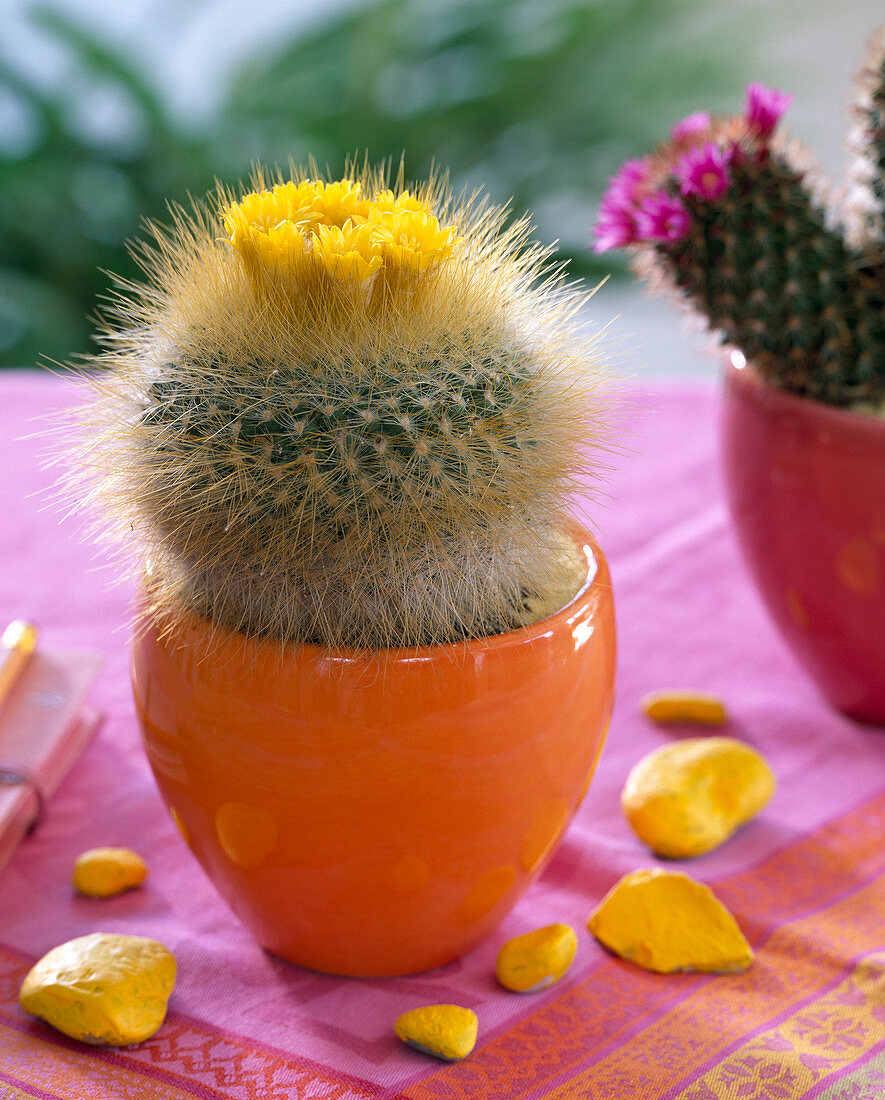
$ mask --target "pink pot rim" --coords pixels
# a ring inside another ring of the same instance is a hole
[[[733,350],[726,356],[727,382],[749,395],[759,404],[764,404],[772,411],[792,412],[801,417],[816,424],[819,429],[841,435],[847,434],[867,436],[880,442],[885,434],[885,417],[880,417],[869,413],[831,405],[813,398],[787,391],[763,380],[751,364],[740,351]]]

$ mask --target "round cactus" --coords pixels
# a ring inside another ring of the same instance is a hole
[[[251,192],[237,196],[223,189],[192,211],[177,210],[170,229],[153,228],[153,241],[140,247],[147,285],[125,288],[112,319],[80,445],[79,467],[125,535],[135,530],[147,560],[154,608],[193,610],[225,626],[288,641],[364,648],[430,644],[507,630],[558,606],[573,592],[581,570],[563,532],[570,493],[587,460],[582,446],[604,432],[597,373],[571,322],[582,295],[545,270],[546,251],[529,243],[525,222],[504,230],[504,212],[474,198],[455,201],[437,180],[413,193],[375,169],[339,181],[254,177]]]

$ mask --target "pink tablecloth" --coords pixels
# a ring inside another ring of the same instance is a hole
[[[298,1097],[459,1098],[759,1098],[885,1097],[885,735],[829,712],[773,631],[743,569],[724,506],[717,462],[717,393],[714,384],[679,384],[656,392],[632,392],[625,452],[614,456],[609,501],[589,511],[613,566],[620,635],[618,698],[607,747],[585,803],[545,874],[491,940],[455,965],[421,976],[391,981],[348,981],[319,976],[281,962],[255,945],[214,893],[160,804],[140,746],[127,677],[128,589],[110,583],[92,549],[36,493],[53,480],[37,458],[48,443],[32,437],[34,418],[72,402],[70,383],[27,373],[0,374],[0,621],[24,614],[40,623],[48,646],[101,650],[107,661],[93,698],[108,714],[103,728],[53,800],[44,821],[0,876],[0,1097],[183,1097],[281,1100]],[[761,748],[775,765],[780,789],[768,809],[719,850],[684,867],[728,903],[757,951],[756,964],[741,976],[654,976],[607,955],[583,928],[587,913],[621,874],[655,863],[621,818],[618,796],[628,770],[642,754],[673,736],[649,724],[636,709],[644,691],[691,684],[722,695],[732,712],[731,732]],[[177,955],[180,974],[166,1023],[154,1038],[136,1047],[105,1052],[71,1042],[20,1011],[17,988],[31,962],[57,943],[99,929],[159,938]],[[550,921],[568,921],[579,931],[579,957],[565,980],[545,993],[518,997],[495,986],[494,957],[502,940]],[[407,1008],[454,1001],[478,1012],[481,1039],[464,1063],[445,1065],[397,1044],[392,1020]],[[152,871],[144,888],[102,903],[73,896],[69,883],[73,858],[87,846],[127,845],[143,853]]]

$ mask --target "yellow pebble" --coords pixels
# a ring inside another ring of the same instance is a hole
[[[556,983],[569,969],[577,951],[577,937],[572,927],[563,923],[557,923],[514,938],[505,943],[498,954],[496,966],[496,978],[505,989],[520,993],[535,992]]]
[[[681,873],[652,869],[633,872],[620,880],[590,915],[587,925],[592,934],[613,953],[645,969],[662,973],[679,971],[738,972],[748,968],[754,957],[752,950],[731,914],[706,886]]]
[[[447,1061],[461,1060],[471,1053],[476,1043],[478,1024],[477,1016],[470,1010],[456,1005],[442,1004],[413,1009],[399,1016],[395,1023],[395,1033],[402,1042],[423,1052]]]
[[[640,708],[647,717],[660,724],[680,724],[723,725],[727,719],[726,711],[722,702],[714,695],[692,690],[672,689],[647,694],[640,702]]]
[[[702,854],[716,847],[759,812],[772,796],[776,785],[773,772],[762,755],[745,743],[729,737],[698,737],[675,741],[648,754],[630,771],[622,793],[622,806],[627,819],[639,838],[658,854],[668,858],[686,858]]]
[[[68,941],[47,953],[27,974],[20,989],[19,998],[22,1007],[70,1037],[90,1044],[119,1046],[141,1042],[155,1033],[165,1018],[167,1003],[175,981],[176,967],[174,957],[162,944],[146,938],[126,935],[96,933]]]
[[[89,850],[81,854],[76,861],[73,874],[73,887],[84,896],[104,898],[114,896],[139,885],[147,876],[147,866],[138,854],[126,848],[103,847]]]

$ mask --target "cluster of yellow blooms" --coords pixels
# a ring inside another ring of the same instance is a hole
[[[381,190],[373,200],[364,196],[360,183],[346,179],[329,183],[311,180],[276,184],[273,189],[249,193],[224,211],[223,218],[231,243],[246,259],[257,260],[271,272],[295,274],[305,262],[344,282],[362,282],[383,268],[418,273],[450,257],[459,239],[453,226],[441,227],[427,204],[405,190],[397,196],[390,190]]]

